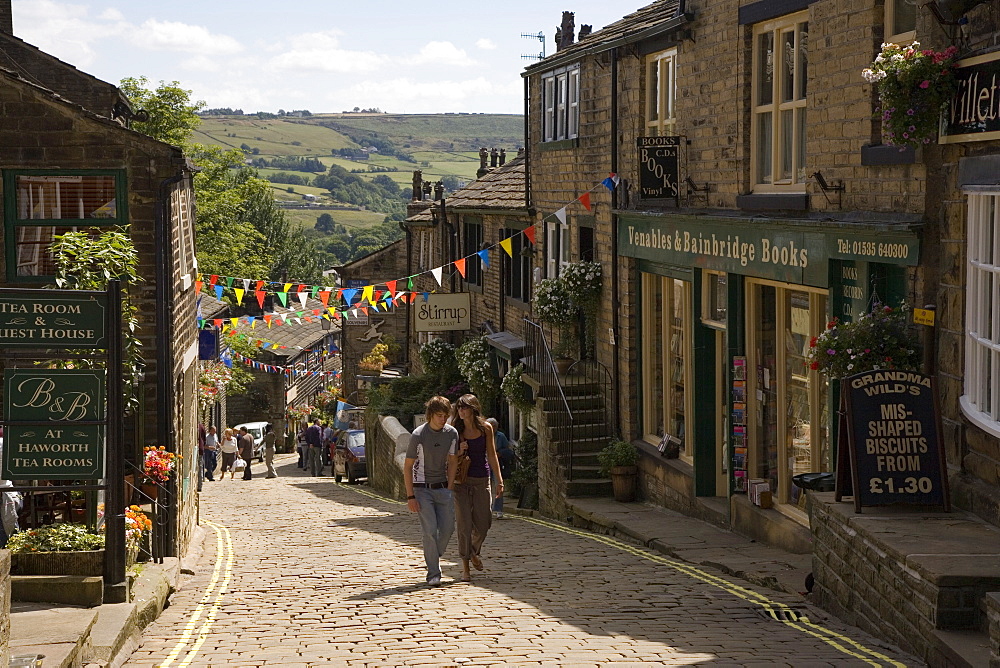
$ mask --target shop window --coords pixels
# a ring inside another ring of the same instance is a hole
[[[805,522],[805,497],[801,490],[792,484],[792,476],[801,473],[832,470],[829,439],[828,381],[817,371],[809,368],[808,355],[810,340],[824,330],[827,298],[825,293],[803,287],[762,281],[749,281],[747,313],[748,349],[748,388],[750,412],[750,448],[751,476],[769,481],[774,499],[784,508],[799,509],[792,515]]]
[[[529,303],[531,298],[531,266],[532,246],[525,238],[520,229],[502,228],[500,232],[500,240],[511,238],[512,255],[508,257],[506,253],[501,251],[501,267],[505,297],[524,303]]]
[[[642,374],[643,438],[651,443],[658,444],[666,433],[680,440],[681,458],[690,463],[692,450],[687,440],[688,428],[686,417],[692,414],[691,392],[685,391],[692,386],[690,361],[693,357],[691,346],[691,323],[692,303],[691,282],[643,272],[641,276],[641,288]]]
[[[194,249],[194,233],[193,192],[189,186],[189,182],[185,180],[174,185],[170,194],[171,220],[175,230],[175,240],[179,253],[181,280],[185,289],[193,283],[194,275],[197,271],[197,261]]]
[[[702,320],[706,325],[717,328],[725,328],[727,324],[728,306],[728,295],[727,274],[706,269],[703,273],[702,292]]]
[[[672,49],[646,57],[646,136],[669,136],[674,134],[676,122],[675,111],[676,81],[676,67],[677,49]]]
[[[463,255],[466,259],[465,272],[466,270],[465,282],[473,291],[482,291],[483,285],[483,273],[481,263],[476,254],[481,250],[483,242],[483,226],[479,219],[466,217],[463,221]]]
[[[97,236],[106,228],[127,225],[125,177],[120,171],[89,171],[59,172],[32,170],[4,172],[4,192],[9,193],[4,202],[4,212],[8,275],[8,281],[25,281],[44,282],[54,276],[56,269],[49,247],[55,236],[71,231],[88,233]]]
[[[543,99],[543,141],[556,141],[575,138],[578,136],[579,126],[580,72],[579,64],[543,75],[542,81]]]
[[[915,39],[915,33],[917,10],[917,0],[885,0],[885,28],[884,32],[886,36],[884,41],[899,44],[908,44]]]
[[[1000,198],[1000,192],[969,193],[968,200],[967,249],[967,278],[965,307],[966,333],[964,392],[960,402],[965,415],[978,426],[994,436],[1000,437],[1000,305]]]
[[[753,116],[751,128],[752,177],[756,192],[804,192],[806,176],[806,96],[808,37],[808,24],[804,19],[808,13],[804,12],[755,26],[753,44]]]

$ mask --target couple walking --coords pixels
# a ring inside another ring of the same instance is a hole
[[[467,394],[460,397],[453,406],[446,397],[434,396],[425,405],[426,422],[415,429],[411,436],[404,464],[404,479],[410,511],[419,514],[428,585],[435,586],[441,583],[440,559],[447,547],[453,532],[457,528],[463,570],[460,581],[471,580],[470,564],[478,570],[483,570],[480,550],[491,524],[493,494],[490,487],[491,471],[496,480],[495,496],[502,496],[503,484],[495,443],[495,428],[482,417],[481,405],[475,395]],[[463,482],[455,482],[460,458],[470,457],[467,474]]]

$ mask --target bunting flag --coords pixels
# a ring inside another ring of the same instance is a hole
[[[304,291],[299,291],[297,294],[300,302],[303,308],[307,307],[306,306],[307,300],[309,298],[309,294]],[[304,286],[299,286],[302,287]]]
[[[487,249],[482,249],[477,254],[479,257],[484,268],[489,268],[489,258]],[[412,290],[412,279],[410,282],[410,290]],[[534,233],[534,227],[528,229],[532,229],[532,237]]]
[[[533,246],[535,243],[535,239],[536,235],[534,226],[530,226],[523,231],[524,235],[528,240]]]
[[[263,309],[264,305],[264,301],[266,296],[265,292],[258,289],[254,293],[260,308]]]
[[[281,291],[276,293],[282,305],[287,308],[288,300],[288,291]]]
[[[465,258],[454,261],[453,263],[458,271],[464,280],[466,277],[466,269],[465,271],[466,263]]]
[[[215,286],[214,284],[214,290],[216,294],[216,298],[220,300],[222,299],[223,291],[223,286],[221,285],[216,284]]]
[[[431,272],[440,287],[442,284],[442,273],[443,267],[438,267],[431,270]]]
[[[245,290],[240,288],[235,288],[234,291],[238,305],[242,305],[243,297],[245,293]]]
[[[562,207],[554,213],[555,217],[559,220],[561,224],[566,224],[567,220],[566,208]]]
[[[351,305],[354,301],[354,297],[358,291],[357,289],[343,289],[343,300],[347,305]]]
[[[388,292],[395,294],[396,292],[396,288],[397,280],[393,280],[385,282]]]
[[[592,211],[592,208],[590,200],[590,195],[589,191],[584,193],[580,196],[579,200],[584,206],[588,211]]]
[[[500,242],[501,248],[506,252],[509,257],[513,257],[512,248],[512,237],[508,237]]]

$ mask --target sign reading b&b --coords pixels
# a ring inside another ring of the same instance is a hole
[[[65,370],[9,369],[4,371],[4,413],[7,418],[3,452],[3,477],[7,479],[95,479],[104,477],[104,427],[92,423],[105,419],[105,372],[101,370]]]

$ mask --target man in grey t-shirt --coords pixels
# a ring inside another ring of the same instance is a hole
[[[451,404],[447,398],[435,395],[425,405],[427,422],[413,430],[407,451],[403,469],[409,511],[418,513],[422,532],[422,541],[427,573],[426,582],[433,587],[441,583],[440,559],[446,549],[454,529],[455,514],[452,490],[456,468],[456,454],[459,437],[458,430],[446,423],[451,411]]]

